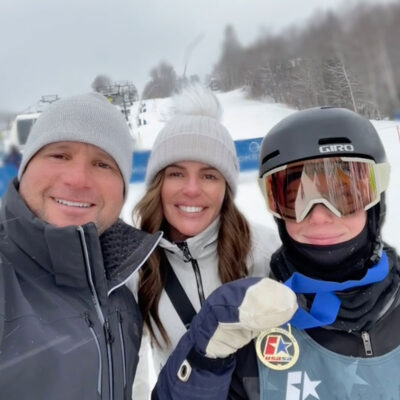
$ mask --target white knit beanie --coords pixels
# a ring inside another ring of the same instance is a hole
[[[187,161],[195,161],[207,164],[217,169],[224,177],[234,194],[236,193],[239,170],[238,161],[233,140],[228,131],[220,122],[222,111],[220,104],[211,90],[200,85],[190,85],[173,98],[175,115],[170,119],[159,133],[154,143],[146,171],[146,187],[151,183],[159,171],[176,162]]]
[[[121,112],[102,95],[98,93],[89,93],[60,100],[49,106],[40,116],[31,131],[23,151],[22,158],[18,173],[18,179],[20,180],[30,160],[41,148],[48,144],[63,141],[71,141],[87,143],[97,146],[110,155],[118,165],[124,181],[126,197],[131,175],[133,143],[128,126]]]

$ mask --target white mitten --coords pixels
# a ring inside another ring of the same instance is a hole
[[[196,350],[210,358],[226,358],[248,343],[262,331],[273,327],[277,327],[289,321],[297,309],[297,303],[296,296],[293,291],[282,284],[268,278],[246,278],[223,285],[216,289],[206,300],[197,316],[193,319],[190,329],[190,333],[195,344]]]

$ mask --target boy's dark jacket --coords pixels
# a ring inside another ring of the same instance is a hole
[[[393,291],[391,301],[386,301],[378,307],[390,304],[388,310],[370,310],[380,316],[377,321],[369,326],[367,330],[373,347],[373,356],[380,356],[386,354],[400,345],[400,335],[398,334],[400,327],[400,289],[396,282],[396,290]],[[257,358],[255,350],[254,343],[251,343],[237,352],[236,368],[233,372],[230,391],[228,398],[234,400],[260,400]],[[366,357],[366,354],[360,330],[349,332],[342,330],[332,329],[328,328],[316,328],[307,330],[307,333],[319,344],[335,353],[353,357]],[[388,258],[390,272],[387,279],[392,279],[398,282],[400,271],[400,260],[394,249],[389,246],[385,245],[384,248]],[[282,258],[279,257],[281,249],[277,251],[275,259],[278,262],[282,262]]]

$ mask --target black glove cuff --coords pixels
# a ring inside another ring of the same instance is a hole
[[[214,372],[220,371],[226,369],[231,366],[235,358],[233,354],[225,358],[218,358],[214,359],[206,357],[195,350],[195,348],[192,348],[187,357],[187,359],[191,366],[193,366],[199,369],[208,370]]]

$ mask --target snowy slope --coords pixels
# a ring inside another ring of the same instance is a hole
[[[294,111],[283,105],[246,99],[240,89],[230,92],[217,94],[224,110],[222,122],[228,129],[235,140],[264,136],[272,126]],[[392,166],[391,183],[387,195],[387,214],[386,223],[383,230],[383,236],[386,241],[400,249],[400,234],[399,230],[400,219],[398,212],[400,201],[400,132],[400,121],[371,121],[378,131],[386,149],[389,160]],[[138,103],[132,107],[132,123],[133,127],[138,116],[142,121],[146,119],[146,124],[134,129],[134,134],[139,148],[150,149],[158,132],[164,125],[168,117],[171,104],[170,99],[156,99],[145,101],[146,112],[139,113],[139,108],[144,108]],[[238,205],[242,212],[251,220],[267,225],[274,226],[272,218],[267,212],[257,184],[257,170],[240,174],[238,193],[236,199]],[[127,222],[131,221],[131,212],[133,207],[144,192],[144,184],[132,184],[122,215]]]

